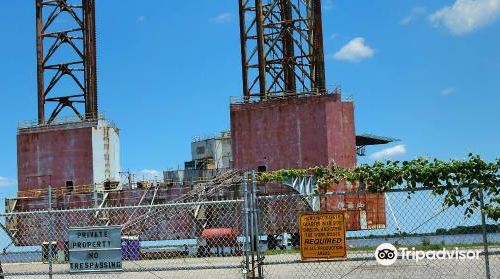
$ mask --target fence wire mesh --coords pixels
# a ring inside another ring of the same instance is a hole
[[[479,210],[469,217],[464,217],[465,207],[443,207],[443,197],[432,195],[431,191],[418,191],[410,195],[406,192],[395,191],[377,195],[360,192],[354,194],[330,193],[321,198],[321,211],[345,211],[347,229],[347,259],[330,261],[302,261],[300,254],[300,238],[298,226],[298,218],[302,212],[313,212],[310,199],[299,194],[269,195],[254,183],[244,180],[237,199],[216,201],[182,202],[142,206],[17,212],[4,213],[1,217],[2,231],[0,237],[2,275],[6,278],[196,278],[424,278],[487,278],[487,263],[490,270],[490,278],[500,278],[500,240],[499,223],[487,220],[484,224]],[[70,257],[69,232],[71,227],[103,227],[120,226],[121,236],[122,272],[74,274],[70,272]],[[406,247],[410,250],[435,251],[473,250],[481,253],[477,259],[464,260],[456,259],[437,260],[425,259],[418,261],[399,258],[392,266],[381,266],[374,257],[377,246],[388,242],[399,248]],[[485,252],[486,243],[489,250],[487,262]],[[485,243],[483,229],[488,239]]]
[[[410,195],[405,192],[389,192],[384,194],[386,222],[385,229],[378,225],[379,229],[347,231],[347,259],[336,261],[302,261],[295,233],[299,214],[307,210],[308,204],[302,196],[260,197],[259,206],[263,216],[262,229],[267,241],[260,244],[265,256],[264,277],[269,278],[487,278],[481,217],[479,212],[469,217],[464,217],[465,207],[450,208],[443,206],[443,198],[432,195],[430,191],[420,191]],[[381,266],[374,257],[377,247],[384,243],[391,243],[398,249],[406,246],[409,250],[436,251],[448,250],[453,252],[455,249],[481,251],[480,259],[468,260],[453,259],[439,260],[425,259],[418,262],[412,259],[398,259],[392,266]],[[498,271],[500,264],[500,236],[498,223],[491,222],[486,224],[489,253],[489,264],[491,271],[491,278],[500,278]],[[344,210],[347,218],[346,223],[366,223],[366,215],[370,215],[357,208],[350,210],[347,195],[333,194],[326,197],[339,203],[328,203],[327,211]],[[371,194],[359,192],[359,195]],[[271,215],[275,218],[265,218]]]
[[[242,202],[237,200],[190,203],[169,204],[150,206],[71,210],[60,210],[12,213],[3,217],[4,224],[16,230],[11,239],[5,233],[1,239],[8,245],[3,245],[2,264],[4,276],[24,276],[46,278],[51,273],[56,277],[83,277],[162,278],[198,278],[202,277],[215,278],[236,278],[241,277],[242,242],[240,238],[242,231],[241,218]],[[71,275],[70,270],[68,241],[70,228],[102,226],[121,226],[123,273],[83,275]],[[49,261],[53,262],[51,272],[49,268]]]

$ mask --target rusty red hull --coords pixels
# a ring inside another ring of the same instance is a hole
[[[60,187],[66,185],[66,181],[73,181],[74,185],[86,185],[93,184],[92,145],[92,127],[81,127],[83,128],[66,129],[51,131],[27,132],[20,132],[17,137],[18,175],[19,191],[22,191],[45,188],[50,184]]]
[[[80,210],[86,208],[95,208],[95,194],[91,193],[81,194],[71,194],[59,195],[53,198],[53,207],[52,222],[55,227],[52,231],[56,240],[67,240],[69,227],[82,227],[112,225],[122,225],[122,234],[137,236],[143,241],[150,241],[184,239],[192,239],[200,236],[203,229],[192,213],[192,206],[182,205],[159,207],[148,207],[144,205],[168,203],[184,195],[189,191],[190,187],[178,186],[158,189],[156,199],[152,201],[150,195],[153,191],[146,189],[138,189],[110,192],[105,205],[109,209],[103,210]],[[47,209],[47,197],[32,197],[18,200],[15,212],[28,212],[11,218],[7,221],[10,228],[14,226],[17,232],[15,236],[17,246],[35,246],[48,239],[47,231],[48,215],[44,213],[37,213]],[[213,205],[208,205],[205,210],[210,213],[206,225],[210,228],[230,228],[234,233],[239,233],[241,229],[241,216],[237,213],[241,211],[241,203],[229,202],[227,204]],[[102,203],[99,199],[96,203]],[[132,207],[139,205],[143,207]]]
[[[274,100],[257,103],[235,104],[231,105],[231,126],[233,155],[235,167],[244,170],[256,170],[260,167],[264,167],[268,170],[276,170],[284,168],[306,168],[321,165],[327,165],[333,161],[338,165],[344,167],[354,167],[356,163],[356,150],[354,120],[354,107],[352,102],[342,102],[339,94]]]
[[[53,188],[64,187],[81,186],[99,184],[107,182],[119,181],[120,156],[119,149],[119,130],[110,122],[103,118],[93,121],[78,121],[61,124],[44,126],[36,126],[19,129],[17,137],[18,180],[19,192],[42,189],[46,189],[50,184]]]
[[[235,104],[231,105],[231,124],[233,156],[235,167],[244,170],[265,170],[270,171],[291,168],[306,168],[334,163],[340,167],[351,168],[356,166],[356,139],[353,102],[342,101],[340,94],[281,99],[255,103]],[[384,194],[378,195],[345,195],[329,196],[321,201],[323,210],[346,210],[348,230],[376,229],[385,227],[386,222],[385,213],[385,201]],[[295,224],[279,224],[285,220],[290,211],[280,212],[279,207],[272,209],[278,213],[271,223],[282,227],[293,228]],[[342,183],[331,185],[326,191],[331,192],[353,192],[357,190],[357,185],[348,185]],[[291,191],[276,184],[268,184],[263,191],[268,194],[286,194]]]

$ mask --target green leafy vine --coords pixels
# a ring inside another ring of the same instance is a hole
[[[465,216],[470,216],[474,210],[479,208],[484,195],[484,213],[490,218],[496,221],[500,220],[500,158],[493,162],[486,162],[477,155],[469,154],[468,159],[463,161],[459,160],[442,161],[437,159],[418,158],[410,161],[396,161],[376,162],[371,165],[363,164],[351,169],[338,167],[335,163],[325,167],[321,166],[305,169],[285,169],[271,172],[259,173],[258,178],[260,183],[281,182],[291,178],[306,176],[314,176],[316,180],[319,191],[324,191],[332,185],[344,182],[349,183],[357,183],[368,192],[384,192],[395,188],[407,190],[411,192],[419,187],[431,188],[434,195],[444,195],[444,205],[451,206],[466,206]]]

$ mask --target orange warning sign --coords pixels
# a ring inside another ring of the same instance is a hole
[[[344,212],[320,212],[316,213],[302,213],[299,218],[299,226],[300,242],[301,256],[302,260],[329,259],[344,259],[347,257],[346,248],[346,238],[345,219]]]

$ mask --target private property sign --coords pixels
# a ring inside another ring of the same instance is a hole
[[[343,212],[315,212],[313,213],[302,213],[299,218],[299,229],[301,256],[302,260],[336,259],[344,259],[347,257],[346,248],[346,242],[345,217]]]
[[[70,228],[69,233],[70,273],[101,272],[115,272],[122,271],[121,232],[121,226],[110,226],[106,227],[97,227],[75,228]]]

